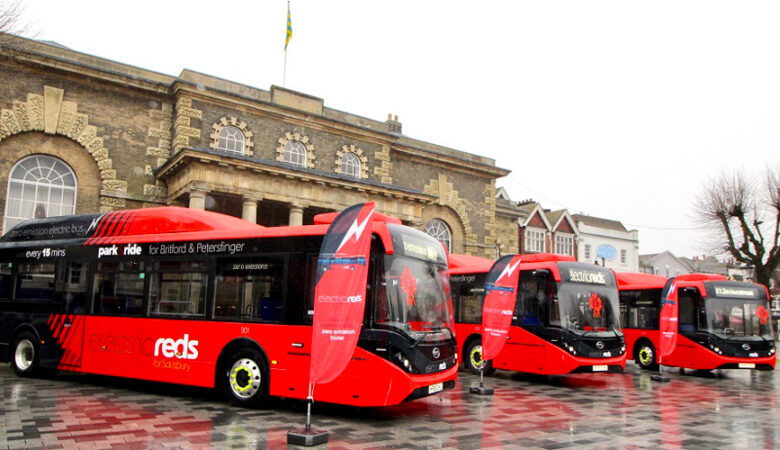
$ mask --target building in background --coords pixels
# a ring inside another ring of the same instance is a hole
[[[580,236],[579,231],[572,217],[567,210],[550,211],[543,208],[539,203],[529,199],[518,203],[518,207],[520,216],[518,220],[518,235],[519,253],[523,254],[534,253],[554,253],[570,255],[577,259]]]
[[[681,258],[677,257],[669,251],[665,251],[661,253],[653,254],[639,255],[639,260],[640,272],[645,273],[659,275],[667,277],[672,277],[683,274],[692,273],[693,269]]]
[[[571,216],[575,222],[578,230],[580,240],[578,261],[591,262],[619,271],[632,272],[639,272],[639,260],[638,249],[639,243],[637,230],[627,230],[620,221],[595,217],[582,214],[575,214]]]
[[[495,165],[495,160],[404,136],[397,115],[380,122],[327,107],[323,99],[276,86],[264,90],[184,69],[179,76],[170,76],[32,40],[8,36],[0,43],[0,204],[4,232],[20,221],[31,218],[166,205],[176,205],[224,213],[266,226],[310,224],[315,214],[374,200],[380,213],[391,215],[438,238],[450,251],[495,258],[499,246],[516,247],[517,213],[497,196],[495,181],[510,172]]]

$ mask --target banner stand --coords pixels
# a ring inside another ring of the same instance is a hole
[[[669,382],[671,379],[668,377],[663,376],[663,375],[661,371],[662,367],[662,365],[659,361],[658,368],[658,373],[651,376],[652,381],[663,382]]]
[[[480,386],[474,386],[470,388],[470,393],[477,395],[494,395],[494,388],[485,387],[483,381],[484,366],[487,363],[483,360],[482,366],[480,370]]]
[[[311,409],[313,401],[311,393],[307,399],[307,414],[305,428],[299,431],[288,431],[287,436],[287,443],[289,444],[309,447],[319,445],[328,442],[329,435],[329,431],[313,430],[311,427]]]

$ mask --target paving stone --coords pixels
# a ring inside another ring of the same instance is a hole
[[[394,407],[365,409],[316,403],[313,409],[313,427],[330,431],[329,449],[417,448],[422,449],[457,448],[466,449],[489,448],[731,448],[780,447],[780,435],[774,427],[780,416],[780,377],[773,372],[725,371],[706,376],[668,372],[671,382],[659,384],[650,380],[650,375],[629,364],[626,374],[581,374],[569,376],[541,377],[499,371],[484,382],[495,389],[495,396],[485,397],[470,395],[467,388],[478,383],[478,377],[462,372],[454,390]],[[260,409],[244,409],[228,405],[209,390],[68,373],[45,379],[19,378],[5,365],[0,368],[0,448],[278,448],[286,445],[286,431],[301,428],[305,421],[305,403],[291,400],[271,399]]]

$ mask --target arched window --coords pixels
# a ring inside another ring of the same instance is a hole
[[[306,153],[306,148],[303,143],[296,141],[291,140],[286,143],[284,147],[284,162],[290,163],[296,165],[306,167],[307,154]]]
[[[361,163],[359,157],[355,153],[349,152],[345,152],[342,157],[342,173],[348,176],[356,178],[361,178]]]
[[[218,149],[243,154],[244,152],[244,135],[238,127],[232,126],[223,126],[220,131],[218,141]]]
[[[4,221],[4,233],[19,223],[30,218],[40,218],[73,214],[75,209],[77,186],[75,175],[71,168],[61,160],[47,155],[33,155],[20,160],[11,170],[6,198],[6,207]]]
[[[429,235],[442,242],[449,252],[451,252],[451,232],[449,228],[446,223],[438,219],[433,219],[426,224],[424,228],[424,232]]]

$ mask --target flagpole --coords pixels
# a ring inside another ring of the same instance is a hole
[[[291,22],[290,5],[290,0],[287,0],[288,8],[285,43],[284,52],[283,82],[281,87],[286,87],[287,55],[287,47],[292,36]]]

